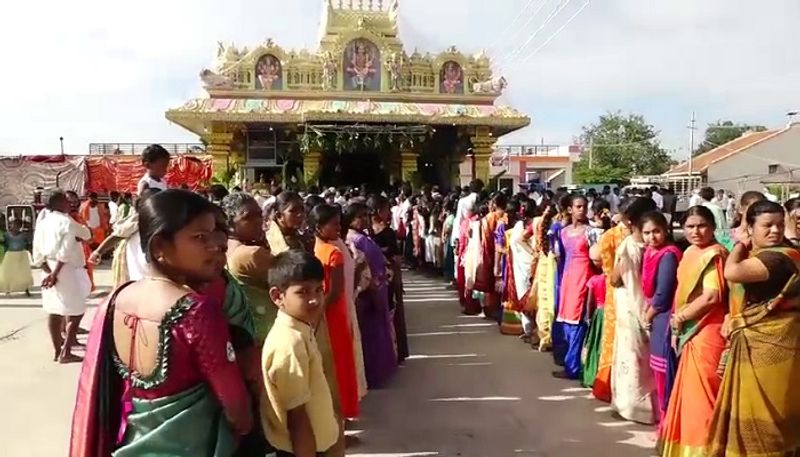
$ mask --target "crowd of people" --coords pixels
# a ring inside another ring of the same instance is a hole
[[[656,425],[658,449],[662,456],[796,455],[800,450],[800,395],[792,385],[800,376],[800,245],[800,199],[793,198],[782,206],[758,192],[745,192],[737,205],[723,206],[713,188],[698,190],[698,204],[689,208],[682,221],[683,238],[673,238],[672,212],[657,189],[625,196],[615,192],[518,194],[482,192],[480,181],[444,200],[446,232],[452,226],[449,239],[462,312],[497,320],[502,334],[519,334],[537,350],[552,352],[558,378],[572,379],[591,389],[595,398],[610,403],[613,412],[628,421]]]
[[[267,455],[343,455],[350,444],[344,433],[347,422],[361,416],[360,404],[370,390],[384,388],[409,354],[403,302],[403,267],[445,277],[456,289],[462,313],[496,321],[501,334],[517,336],[538,351],[553,353],[556,377],[578,381],[625,420],[657,425],[659,451],[665,456],[789,455],[800,450],[800,393],[790,384],[800,373],[796,360],[800,349],[800,199],[778,205],[756,191],[742,194],[738,206],[721,208],[712,188],[698,192],[704,200],[685,214],[682,239],[673,238],[669,193],[622,195],[617,188],[585,193],[485,191],[480,180],[444,195],[434,186],[414,191],[406,185],[374,193],[363,187],[295,192],[274,187],[266,196],[216,186],[205,194],[168,188],[163,178],[170,155],[156,144],[142,154],[146,170],[133,203],[122,199],[107,211],[91,195],[82,206],[74,193],[53,191],[35,227],[33,264],[43,266],[42,301],[48,315],[55,360],[66,363],[82,360],[73,353],[92,283],[91,267],[113,250],[114,291],[96,313],[86,347],[72,429],[72,457],[155,455]]]
[[[33,242],[33,264],[43,266],[42,299],[49,317],[55,360],[65,363],[81,360],[73,351],[79,345],[76,338],[91,288],[91,268],[113,250],[114,290],[96,313],[86,345],[73,423],[70,456],[180,455],[241,456],[268,455],[343,455],[352,438],[344,439],[345,423],[360,416],[360,404],[370,390],[384,388],[408,355],[402,292],[401,249],[391,223],[391,201],[382,195],[350,195],[345,205],[327,202],[324,196],[281,191],[266,206],[247,193],[215,186],[208,194],[168,188],[163,177],[170,154],[154,145],[142,154],[147,173],[140,181],[137,200],[101,234],[90,225],[97,198],[88,198],[83,212],[69,192],[51,191],[46,209],[39,218]],[[112,211],[97,210],[104,222]]]

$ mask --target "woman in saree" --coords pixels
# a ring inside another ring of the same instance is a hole
[[[454,229],[455,215],[457,204],[457,199],[450,197],[445,198],[443,208],[445,217],[442,230],[442,238],[444,245],[444,253],[443,270],[444,278],[452,285],[455,279],[455,254],[454,247],[450,240]]]
[[[723,266],[728,252],[714,238],[715,223],[713,214],[704,206],[695,206],[688,210],[684,224],[684,233],[691,245],[684,253],[677,270],[678,283],[674,299],[673,316],[671,320],[672,345],[678,355],[678,365],[665,417],[662,423],[659,444],[661,455],[665,457],[703,456],[714,406],[721,381],[718,371],[719,363],[725,344],[720,332],[727,309],[726,296],[726,283],[723,276]]]
[[[389,302],[392,316],[398,356],[398,363],[402,363],[409,355],[409,350],[403,297],[402,268],[402,258],[397,241],[397,234],[390,226],[391,210],[389,200],[379,195],[372,195],[367,202],[371,217],[370,237],[381,249],[386,259],[388,267],[391,273],[391,278],[389,282]]]
[[[479,315],[481,312],[481,306],[479,301],[473,297],[474,278],[475,270],[475,263],[472,258],[475,257],[474,248],[470,249],[472,243],[471,238],[479,239],[479,230],[476,226],[473,234],[473,226],[479,224],[479,221],[476,207],[472,207],[467,212],[461,221],[458,241],[456,247],[456,285],[458,292],[461,309],[461,313],[465,315]]]
[[[644,319],[647,327],[650,331],[650,367],[653,371],[656,385],[656,410],[659,423],[663,423],[669,397],[666,380],[675,374],[668,369],[668,362],[672,356],[670,318],[677,282],[678,265],[683,253],[670,241],[668,223],[666,218],[661,212],[655,211],[644,215],[641,220],[641,230],[646,247],[644,253],[642,265],[642,286],[647,305]]]
[[[628,227],[620,219],[616,225],[603,233],[598,243],[600,252],[602,269],[606,284],[606,293],[604,307],[600,354],[597,365],[597,374],[592,387],[592,395],[599,400],[606,402],[611,402],[611,381],[616,325],[615,289],[611,284],[611,279],[614,269],[617,250],[624,240],[630,233]],[[628,199],[620,205],[619,209],[623,214],[634,199]]]
[[[532,344],[541,352],[552,349],[552,326],[555,316],[555,283],[557,271],[557,265],[555,255],[551,250],[548,238],[548,229],[558,212],[556,205],[548,201],[543,201],[539,208],[540,216],[534,219],[533,223],[534,231],[533,235],[534,243],[535,271],[533,272],[532,299],[533,303],[531,307],[535,309],[535,316],[538,338],[532,339]]]
[[[338,207],[324,204],[314,208],[309,216],[310,221],[316,232],[315,256],[322,262],[325,272],[324,288],[325,292],[325,317],[323,321],[324,326],[318,331],[327,335],[321,339],[329,342],[330,350],[321,350],[323,358],[330,357],[333,363],[333,373],[326,373],[326,377],[335,379],[336,393],[334,403],[341,415],[341,419],[356,418],[360,415],[358,384],[352,333],[345,290],[344,265],[344,255],[334,242],[341,237],[341,213]]]
[[[727,280],[732,283],[730,294],[730,316],[723,325],[723,332],[729,340],[724,374],[711,423],[707,456],[800,456],[800,391],[795,383],[800,377],[800,280],[800,251],[788,244],[784,238],[785,216],[783,208],[778,203],[763,201],[752,204],[747,210],[746,221],[750,229],[751,241],[738,242],[726,261],[724,273]]]
[[[153,196],[140,207],[139,225],[143,248],[150,270],[143,279],[120,286],[97,312],[88,341],[86,357],[82,368],[73,420],[70,457],[119,457],[148,455],[171,456],[233,456],[239,439],[253,427],[252,404],[240,371],[221,303],[195,290],[221,275],[223,237],[216,229],[216,207],[201,196],[186,191],[168,190]]]
[[[266,240],[272,255],[277,255],[290,249],[299,249],[311,252],[314,247],[313,233],[309,234],[301,233],[301,230],[304,226],[306,213],[303,200],[298,193],[287,191],[279,194],[275,200],[266,235]]]
[[[641,229],[641,216],[656,209],[653,199],[635,196],[621,218],[631,232],[617,250],[611,281],[615,294],[616,316],[611,387],[612,391],[611,406],[613,410],[626,420],[644,424],[651,424],[655,422],[654,410],[655,402],[655,381],[649,364],[650,358],[649,340],[643,320],[646,302],[642,285],[642,260],[645,246]]]
[[[347,241],[356,249],[365,256],[372,280],[367,288],[359,293],[356,300],[356,306],[362,339],[367,382],[370,390],[384,387],[397,369],[397,355],[393,338],[393,325],[388,302],[389,298],[386,260],[379,246],[365,234],[369,226],[369,211],[366,205],[359,203],[351,203],[345,209],[344,219],[347,230]]]
[[[784,207],[786,211],[786,222],[785,237],[788,242],[794,246],[800,248],[800,198],[792,198],[785,203]]]
[[[113,287],[115,288],[130,281],[135,281],[141,279],[147,271],[147,264],[141,246],[141,240],[138,230],[138,212],[136,207],[151,196],[161,190],[157,188],[146,188],[140,195],[133,210],[126,212],[127,216],[118,220],[114,226],[111,234],[91,254],[89,262],[96,265],[100,263],[104,255],[113,249],[112,271]]]
[[[477,268],[474,289],[484,295],[484,313],[487,318],[493,319],[499,323],[503,312],[500,308],[500,295],[498,291],[501,287],[502,279],[496,275],[498,271],[496,265],[496,232],[498,225],[505,216],[505,208],[507,201],[505,194],[497,192],[492,198],[489,207],[489,213],[480,220],[480,263]]]
[[[235,191],[224,198],[222,204],[225,214],[228,231],[227,270],[240,287],[254,318],[256,344],[261,347],[277,316],[277,308],[269,297],[268,271],[272,263],[272,255],[266,243],[261,209],[255,199],[248,194]],[[226,295],[234,295],[235,291],[228,292],[226,286]]]
[[[499,279],[498,289],[501,307],[500,324],[500,330],[501,334],[518,336],[523,333],[521,321],[518,314],[521,309],[515,296],[516,290],[513,267],[513,257],[510,247],[510,237],[513,229],[516,224],[519,213],[519,204],[513,200],[507,203],[504,216],[499,222],[495,234],[495,277]]]
[[[591,262],[589,258],[589,243],[587,235],[588,224],[587,213],[588,200],[582,195],[574,195],[570,198],[569,211],[571,223],[561,230],[561,243],[563,247],[564,269],[559,291],[559,304],[556,321],[560,326],[563,348],[557,351],[563,351],[564,370],[553,372],[554,377],[569,379],[578,379],[581,374],[581,352],[588,327],[586,323],[588,319],[585,306],[587,291],[587,282],[591,275]],[[557,342],[553,347],[556,354],[558,345]]]
[[[508,246],[507,279],[506,296],[509,307],[515,314],[516,319],[521,323],[522,339],[528,343],[532,341],[534,326],[533,322],[526,313],[534,310],[528,310],[532,288],[534,266],[534,242],[533,238],[534,232],[532,222],[536,212],[535,202],[525,199],[522,204],[521,218],[508,233]]]

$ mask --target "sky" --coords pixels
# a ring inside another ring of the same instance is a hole
[[[493,59],[495,73],[507,77],[510,86],[498,102],[513,106],[532,117],[532,126],[500,139],[506,143],[569,144],[582,128],[610,110],[641,114],[660,131],[659,141],[679,159],[688,155],[690,112],[696,111],[699,142],[706,124],[722,119],[777,128],[787,123],[786,112],[800,109],[800,40],[796,27],[800,20],[800,2],[794,0],[450,0],[400,0],[400,36],[409,55],[416,48],[436,54],[452,44],[466,54],[486,50]],[[218,40],[252,47],[269,37],[285,48],[316,48],[323,0],[138,0],[134,2],[31,0],[6,5],[0,35],[2,106],[0,110],[0,155],[57,154],[62,135],[66,154],[86,154],[90,142],[195,142],[197,137],[164,119],[164,112],[202,94],[198,73],[212,63]]]

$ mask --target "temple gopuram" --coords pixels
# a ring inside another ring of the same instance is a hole
[[[498,137],[531,124],[529,118],[517,110],[494,104],[507,85],[505,78],[493,76],[490,59],[484,54],[466,55],[453,46],[437,54],[407,53],[398,37],[398,0],[324,0],[319,44],[317,50],[286,50],[270,39],[250,50],[220,43],[214,68],[203,70],[200,75],[208,97],[190,100],[181,107],[166,112],[167,119],[197,134],[213,157],[215,173],[236,173],[250,184],[269,182],[276,174],[300,186],[362,184],[381,187],[400,180],[418,185],[425,183],[448,187],[459,182],[459,165],[469,159],[475,176],[488,182],[491,156]]]

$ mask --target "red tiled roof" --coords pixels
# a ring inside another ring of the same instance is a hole
[[[783,129],[778,129],[759,132],[751,132],[709,151],[703,153],[693,158],[691,172],[705,172],[710,165],[718,161],[740,152],[758,143],[784,131]],[[664,174],[681,174],[689,172],[689,165],[687,161],[674,166]]]

